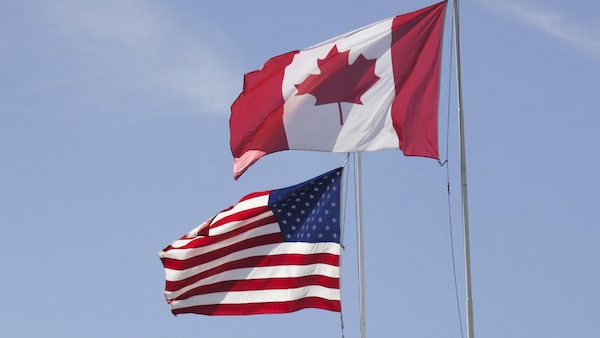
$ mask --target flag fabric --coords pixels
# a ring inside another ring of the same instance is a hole
[[[166,278],[165,295],[173,314],[191,313],[209,315],[242,315],[291,312],[306,308],[315,308],[341,312],[339,281],[340,245],[340,185],[343,168],[338,168],[305,182],[286,188],[248,194],[232,207],[224,210],[160,251],[159,255],[165,269]]]
[[[245,74],[242,92],[231,106],[230,127],[230,145],[234,160],[234,178],[239,178],[253,163],[266,154],[284,150],[308,150],[334,152],[354,152],[401,148],[404,155],[438,158],[437,118],[439,93],[441,49],[446,1],[425,8],[380,21],[305,49],[293,51],[271,58],[258,70]]]

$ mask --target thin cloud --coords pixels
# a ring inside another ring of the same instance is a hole
[[[169,8],[145,1],[119,1],[107,0],[96,2],[64,1],[43,2],[14,9],[22,18],[15,18],[15,25],[20,25],[19,36],[14,37],[12,43],[17,46],[28,40],[28,45],[12,49],[28,55],[15,55],[13,62],[22,64],[27,71],[23,84],[24,96],[36,96],[65,113],[121,116],[126,113],[137,119],[155,115],[170,114],[178,112],[228,114],[229,106],[241,87],[241,71],[236,69],[235,53],[223,32],[213,25],[198,20],[186,22]],[[55,98],[62,95],[69,97],[61,102]],[[33,68],[43,68],[37,73],[32,72]],[[35,27],[28,30],[27,25]]]
[[[510,1],[497,1],[483,0],[482,3],[491,8],[511,16],[529,25],[547,33],[554,37],[577,47],[586,52],[598,57],[600,56],[600,27],[594,20],[594,23],[586,22],[580,19],[576,21],[568,18],[564,13],[554,10],[520,2]]]

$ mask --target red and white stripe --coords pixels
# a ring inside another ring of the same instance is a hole
[[[267,205],[270,191],[247,195],[234,206],[217,214],[214,218],[199,226],[158,253],[165,267],[166,279],[165,295],[174,314],[191,313],[214,315],[243,315],[263,313],[279,313],[290,312],[309,307],[341,312],[339,282],[339,265],[340,245],[336,243],[318,243],[282,242],[282,235],[277,221]]]

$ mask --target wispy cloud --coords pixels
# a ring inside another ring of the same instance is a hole
[[[59,110],[82,114],[137,114],[136,118],[179,111],[190,113],[228,113],[229,106],[241,87],[241,71],[232,46],[223,32],[213,24],[206,22],[198,15],[192,20],[161,3],[142,1],[66,1],[36,2],[13,7],[14,22],[4,24],[11,25],[16,34],[11,35],[10,48],[12,56],[4,58],[21,83],[22,97],[34,96]]]
[[[600,57],[600,26],[597,20],[591,22],[587,22],[579,18],[576,20],[570,18],[564,13],[557,10],[527,3],[522,1],[506,0],[502,1],[484,0],[480,0],[481,3],[491,8],[511,16],[529,25],[547,33],[556,38],[572,45],[596,57]]]

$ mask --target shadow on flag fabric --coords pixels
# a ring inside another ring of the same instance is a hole
[[[242,92],[231,106],[230,127],[230,145],[234,160],[234,179],[239,178],[253,163],[266,154],[284,150],[304,150],[334,152],[357,152],[399,148],[407,156],[420,156],[438,159],[437,115],[438,111],[441,49],[446,1],[425,8],[380,21],[305,49],[289,52],[272,58],[263,65],[262,69],[245,74]]]
[[[339,281],[340,245],[340,188],[343,168],[338,168],[303,183],[286,188],[249,194],[233,206],[220,212],[173,243],[159,253],[166,275],[165,296],[174,314],[191,313],[209,315],[243,315],[293,312],[305,308],[315,308],[341,312]]]

